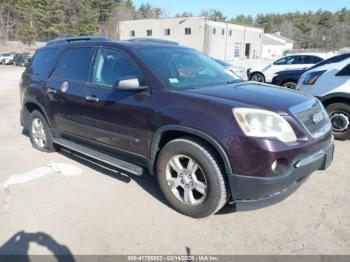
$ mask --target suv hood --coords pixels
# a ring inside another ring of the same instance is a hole
[[[281,113],[289,112],[290,108],[296,105],[311,99],[312,97],[306,95],[299,92],[293,91],[288,89],[266,84],[261,84],[254,82],[242,82],[242,83],[223,85],[206,87],[187,90],[185,92],[201,96],[205,95],[207,99],[210,97],[224,99],[226,103],[230,103],[234,107],[238,107],[240,106],[262,108],[272,110]]]

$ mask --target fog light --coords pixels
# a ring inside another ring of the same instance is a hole
[[[287,159],[285,158],[279,158],[273,162],[271,166],[271,170],[277,175],[280,175],[285,172],[288,168],[288,164],[289,164]]]

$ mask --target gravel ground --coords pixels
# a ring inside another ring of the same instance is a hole
[[[22,132],[19,122],[19,93],[18,84],[23,68],[11,66],[0,66],[0,245],[0,253],[35,254],[70,253],[76,254],[188,254],[298,254],[350,254],[350,141],[336,143],[335,161],[327,172],[317,172],[294,194],[279,204],[254,211],[215,215],[205,219],[195,220],[177,213],[166,204],[158,189],[155,179],[151,176],[131,177],[99,167],[65,153],[42,153],[33,149],[28,138]],[[66,169],[78,171],[74,174],[52,172],[53,165],[49,163],[67,164]],[[21,177],[12,177],[24,173],[34,179],[29,181],[20,181]],[[10,182],[14,183],[5,189],[2,185]]]

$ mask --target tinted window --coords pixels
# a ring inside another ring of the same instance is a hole
[[[28,67],[28,71],[27,72],[34,75],[44,75],[48,74],[51,70],[56,56],[58,52],[58,49],[57,49],[49,48],[51,49],[46,49],[37,51],[33,58],[31,63]]]
[[[350,64],[349,64],[341,70],[337,75],[338,76],[350,76]]]
[[[289,65],[293,63],[296,58],[296,56],[287,56],[289,57],[285,57],[280,59],[275,62],[274,61],[274,65]]]
[[[111,87],[118,81],[123,79],[138,78],[142,86],[143,85],[140,72],[134,63],[125,55],[119,51],[114,49],[102,48],[98,50],[94,66],[92,81],[93,83],[107,86]]]
[[[66,50],[61,57],[59,62],[53,74],[54,77],[68,80],[83,81],[85,82],[88,81],[89,71],[93,52],[93,48],[88,47],[86,48],[74,48]]]
[[[346,53],[346,54],[337,55],[328,59],[324,60],[310,68],[309,70],[325,65],[329,64],[336,63],[340,62],[350,57],[350,53]]]

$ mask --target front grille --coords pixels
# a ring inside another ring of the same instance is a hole
[[[308,106],[301,106],[298,111],[298,106],[294,108],[294,113],[295,115],[298,119],[305,127],[313,137],[319,137],[328,132],[330,128],[330,124],[328,116],[321,103],[317,100],[313,100],[312,99],[313,103],[308,102]]]

